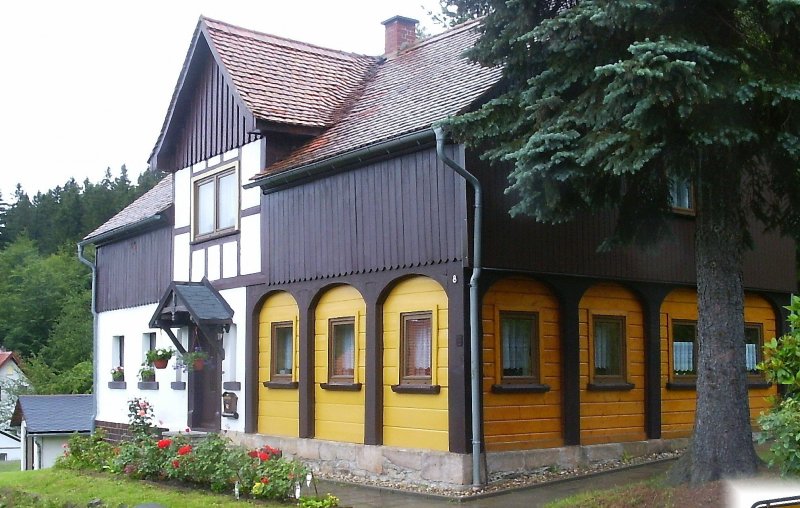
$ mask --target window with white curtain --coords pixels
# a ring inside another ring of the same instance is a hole
[[[538,336],[538,317],[537,313],[515,312],[500,312],[500,326],[502,369],[502,383],[527,382],[539,383]]]
[[[625,381],[626,374],[625,369],[625,318],[620,316],[593,316],[593,343],[594,377],[595,381]]]

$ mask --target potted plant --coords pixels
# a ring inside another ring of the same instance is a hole
[[[208,357],[207,353],[198,348],[193,351],[182,354],[183,363],[186,368],[191,371],[196,371],[203,370],[205,361]]]
[[[123,366],[117,366],[111,370],[112,380],[112,381],[117,382],[125,381],[124,380],[124,370]]]
[[[162,369],[166,368],[168,362],[173,355],[174,350],[171,348],[159,348],[157,349],[149,350],[146,354],[147,363],[154,366],[158,369]]]
[[[150,365],[146,364],[142,364],[142,366],[139,371],[139,375],[142,382],[151,382],[155,381],[155,372],[154,368]]]

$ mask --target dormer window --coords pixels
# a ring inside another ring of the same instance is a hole
[[[227,165],[208,175],[204,174],[197,177],[193,182],[193,235],[195,239],[201,239],[235,231],[238,226],[238,187],[238,175],[236,166]]]

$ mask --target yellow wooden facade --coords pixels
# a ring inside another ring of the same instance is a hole
[[[584,294],[579,305],[580,327],[580,423],[582,444],[591,444],[639,440],[646,439],[644,402],[645,396],[645,363],[643,329],[643,316],[641,306],[633,293],[617,284],[602,283],[591,287]],[[597,316],[617,316],[625,318],[626,332],[625,344],[626,350],[626,382],[635,385],[632,389],[594,391],[588,386],[593,380],[593,319]]]
[[[328,440],[358,443],[364,443],[365,396],[363,387],[356,391],[339,391],[323,389],[321,385],[328,382],[329,334],[329,319],[352,317],[355,322],[355,342],[354,383],[363,383],[365,375],[366,323],[366,305],[359,291],[349,285],[341,285],[328,290],[321,297],[316,307],[314,324],[315,328],[314,353],[315,383],[315,437]]]
[[[546,286],[534,280],[520,277],[513,277],[496,282],[484,296],[482,310],[483,336],[483,382],[485,443],[487,451],[499,451],[554,447],[563,445],[561,374],[561,355],[558,301]],[[505,311],[535,313],[537,318],[540,382],[549,386],[549,391],[542,393],[494,393],[491,386],[501,384],[502,367],[500,329],[500,313]]]
[[[384,379],[383,394],[384,403],[383,414],[383,444],[391,446],[448,451],[449,444],[448,427],[448,301],[446,293],[437,282],[427,277],[418,276],[403,280],[393,288],[383,305],[383,375]],[[402,313],[430,311],[432,315],[432,353],[431,384],[440,386],[440,392],[435,394],[396,393],[390,388],[400,382],[400,334]]]
[[[675,289],[667,296],[662,304],[660,316],[661,342],[662,438],[689,437],[693,429],[696,404],[696,391],[669,389],[666,384],[673,380],[672,321],[677,320],[697,321],[697,293],[691,289]],[[745,324],[761,324],[764,340],[768,340],[775,336],[776,326],[775,313],[771,305],[760,296],[747,294],[745,298]],[[777,393],[776,386],[766,388],[752,388],[748,390],[751,419],[754,427],[759,414],[769,408],[768,397]]]
[[[297,381],[297,367],[299,363],[298,305],[292,296],[285,292],[278,292],[268,297],[264,302],[259,313],[258,386],[259,399],[257,428],[259,433],[281,436],[294,437],[299,436],[299,397],[297,389],[272,389],[265,387],[263,383],[270,380],[271,348],[272,340],[272,323],[292,322],[293,336],[293,367],[292,381]]]

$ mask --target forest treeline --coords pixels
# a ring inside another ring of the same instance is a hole
[[[156,184],[161,175],[147,171],[139,175],[135,183],[131,181],[124,164],[115,178],[109,169],[102,180],[96,183],[86,180],[81,185],[71,178],[62,186],[30,196],[18,185],[12,197],[0,196],[0,344],[5,350],[16,352],[23,360],[23,368],[37,393],[89,393],[92,387],[92,344],[91,271],[76,258],[76,243]]]

